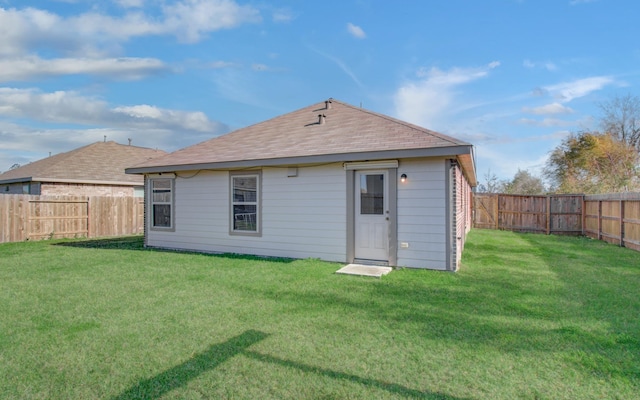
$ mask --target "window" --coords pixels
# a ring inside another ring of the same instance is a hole
[[[173,229],[173,179],[152,179],[150,184],[151,188],[150,200],[151,206],[151,228],[168,229]]]
[[[367,214],[382,215],[384,212],[384,174],[362,174],[360,177],[360,206],[361,208],[360,213],[364,215]]]
[[[236,233],[259,234],[260,230],[260,217],[259,213],[260,209],[260,174],[238,174],[231,176],[231,232]]]

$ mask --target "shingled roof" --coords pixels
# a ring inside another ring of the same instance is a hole
[[[386,158],[434,156],[458,156],[471,183],[475,185],[475,174],[472,144],[393,118],[335,100],[330,99],[257,124],[249,126],[149,161],[128,169],[126,173],[146,173],[169,172],[203,169],[230,168],[322,162],[357,161]]]
[[[112,141],[106,142],[97,142],[68,152],[57,154],[0,174],[0,184],[23,182],[55,182],[130,185],[143,185],[143,177],[125,174],[125,168],[168,153],[161,150],[119,144]]]

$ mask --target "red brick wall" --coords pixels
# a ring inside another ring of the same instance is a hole
[[[454,168],[454,194],[455,220],[454,224],[455,234],[455,267],[457,270],[460,266],[460,262],[466,239],[466,234],[470,231],[472,224],[472,214],[471,187],[461,170],[460,166],[456,164]]]

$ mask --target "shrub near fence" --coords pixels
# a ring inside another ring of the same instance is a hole
[[[0,243],[54,238],[101,237],[126,235],[143,233],[144,209],[143,199],[130,197],[64,196],[0,195]]]
[[[593,195],[565,195],[531,196],[496,194],[474,194],[474,228],[494,229],[552,234],[570,234],[583,235],[640,251],[640,193],[621,193],[617,194]]]

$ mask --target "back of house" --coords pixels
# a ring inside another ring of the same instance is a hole
[[[465,237],[471,226],[471,188],[476,185],[473,145],[455,138],[335,100],[330,99],[175,152],[128,169],[127,173],[144,175],[146,188],[146,211],[145,242],[147,246],[163,248],[297,258],[311,257],[343,263],[358,263],[456,271],[459,267]]]

